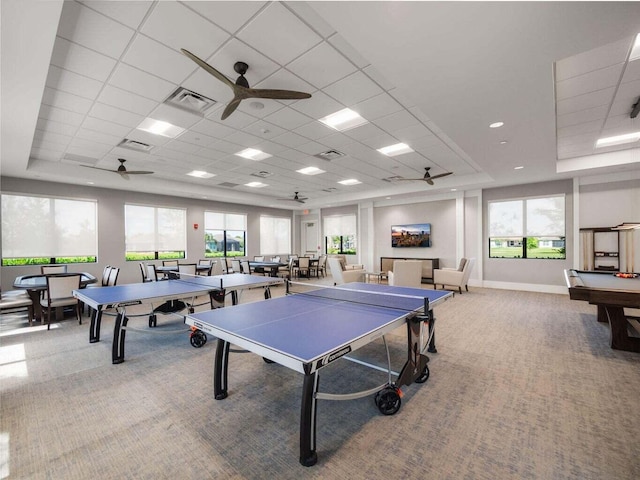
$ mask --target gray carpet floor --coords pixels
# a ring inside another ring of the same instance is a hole
[[[101,343],[88,344],[88,319],[80,326],[70,317],[49,330],[24,326],[24,318],[5,315],[0,326],[0,478],[21,479],[384,479],[640,479],[640,408],[640,354],[610,350],[607,325],[596,322],[595,307],[558,295],[474,288],[436,307],[438,353],[430,355],[430,379],[424,384],[405,387],[401,410],[394,416],[381,416],[371,397],[348,401],[319,401],[317,423],[318,464],[307,469],[298,463],[299,417],[302,375],[252,354],[231,353],[228,398],[220,402],[213,399],[212,375],[215,341],[197,350],[189,344],[188,333],[180,320],[159,320],[155,335],[146,333],[146,319],[131,320],[143,331],[128,331],[124,364],[111,365],[112,318],[104,319]],[[320,371],[321,391],[337,392],[363,390],[385,382],[386,374],[341,360]],[[406,355],[406,334],[401,328],[388,337],[395,369],[400,368]],[[378,341],[357,352],[359,357],[384,364],[384,347]],[[242,302],[261,300],[260,290],[244,294]],[[273,296],[283,295],[284,287],[276,287]]]

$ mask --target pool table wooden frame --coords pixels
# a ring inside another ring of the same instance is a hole
[[[571,300],[581,300],[597,306],[597,318],[599,322],[608,322],[610,326],[610,346],[614,349],[636,352],[640,352],[640,338],[628,335],[630,329],[636,330],[630,321],[635,323],[640,319],[625,314],[624,308],[640,308],[640,276],[635,278],[618,278],[611,272],[583,271],[571,269],[564,270],[566,282]]]

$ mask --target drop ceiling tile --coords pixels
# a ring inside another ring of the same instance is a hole
[[[132,66],[120,63],[116,68],[112,77],[110,78],[109,83],[111,85],[155,101],[160,102],[164,101],[175,89],[177,85],[157,77]]]
[[[393,132],[418,124],[417,120],[410,112],[404,110],[376,119],[373,123],[388,132],[393,134]]]
[[[282,66],[286,65],[321,41],[320,37],[310,28],[302,22],[281,3],[271,3],[248,23],[237,35],[239,39],[259,50]]]
[[[607,114],[609,105],[602,105],[600,106],[580,111],[566,114],[558,115],[557,118],[557,128],[565,127],[581,123],[600,119],[604,120]]]
[[[366,59],[355,49],[350,45],[342,35],[336,33],[328,38],[328,42],[332,45],[360,69],[367,67],[371,63]]]
[[[282,128],[290,130],[302,126],[312,120],[308,116],[304,115],[289,107],[286,107],[266,117],[265,120]]]
[[[78,45],[72,43],[58,36],[55,42],[51,60],[52,64],[59,67],[84,76],[100,81],[104,81],[108,78],[116,64],[116,60]]]
[[[123,110],[146,116],[156,107],[157,103],[151,100],[107,84],[98,98],[99,102],[119,108]]]
[[[615,103],[622,102],[626,102],[629,107],[629,113],[632,109],[632,107],[638,99],[640,95],[640,79],[631,81],[621,84],[619,87],[615,97]]]
[[[53,89],[46,87],[43,93],[42,103],[46,105],[55,106],[55,107],[81,114],[86,114],[92,105],[93,101],[76,95]]]
[[[88,99],[95,100],[101,89],[103,84],[95,80],[58,67],[54,65],[50,65],[46,83],[48,87],[83,97]]]
[[[237,110],[244,113],[260,119],[265,117],[285,107],[285,105],[281,102],[269,99],[247,99],[240,104]],[[221,112],[218,115],[219,118],[221,116]]]
[[[133,128],[137,127],[144,118],[143,116],[130,112],[125,111],[111,106],[100,103],[95,103],[89,112],[89,116],[126,126]]]
[[[197,145],[200,149],[213,143],[217,140],[215,137],[194,131],[192,127],[190,130],[186,131],[179,137],[180,141],[189,143],[193,145]]]
[[[132,129],[128,134],[126,138],[132,140],[150,145],[154,147],[160,147],[164,145],[172,139],[159,135],[157,135],[144,131],[137,129]],[[144,155],[148,155],[148,152],[140,152]]]
[[[597,121],[586,122],[582,123],[561,128],[558,128],[557,133],[558,138],[567,137],[589,133],[595,133],[599,132],[602,128],[602,120],[595,120]]]
[[[387,135],[387,132],[372,123],[368,123],[361,126],[347,130],[344,134],[356,140],[361,141],[379,136],[379,137]]]
[[[76,44],[82,45],[90,49],[116,59],[120,58],[135,32],[134,30],[119,23],[76,2],[64,2],[63,10],[58,28],[58,35]]]
[[[398,88],[388,89],[387,92],[390,95],[397,101],[406,109],[410,111],[414,108],[417,107],[414,101],[408,96],[407,96],[405,92]]]
[[[332,46],[326,42],[323,42],[318,45],[288,65],[287,68],[306,81],[318,88],[322,88],[339,80],[355,72],[357,68],[343,56]]]
[[[76,132],[78,128],[75,126],[64,124],[43,119],[39,118],[36,124],[36,130],[40,130],[54,133],[69,136],[73,136]]]
[[[284,129],[263,120],[259,120],[244,128],[243,130],[248,133],[258,137],[259,141],[263,141],[267,139],[271,139],[285,133]]]
[[[125,138],[132,128],[128,126],[125,126],[104,120],[93,117],[86,117],[82,123],[82,128],[105,133],[123,138]]]
[[[382,131],[378,131],[375,136],[369,137],[364,138],[360,141],[369,147],[375,150],[398,143],[400,141],[396,137],[392,136],[387,133]],[[363,131],[363,136],[365,133]]]
[[[348,107],[352,106],[367,99],[378,95],[383,92],[381,88],[367,77],[364,73],[358,71],[325,88],[324,91],[329,95]]]
[[[238,131],[224,139],[230,142],[246,147],[253,147],[262,140],[261,138],[243,131]]]
[[[252,18],[267,2],[257,1],[217,1],[213,2],[209,1],[187,1],[183,4],[196,11],[212,22],[231,33],[235,32]]]
[[[296,149],[287,149],[289,150],[282,151],[278,153],[278,157],[282,158],[286,160],[296,161],[298,162],[303,160],[310,155],[308,154]]]
[[[332,134],[335,130],[318,121],[313,121],[294,130],[296,133],[305,137],[312,140],[317,140]]]
[[[624,127],[629,128],[630,132],[634,127],[638,130],[637,120],[630,118],[630,115],[625,113],[621,115],[609,116],[605,122],[604,129],[611,129]]]
[[[194,154],[199,151],[202,147],[185,142],[181,140],[182,138],[180,137],[180,140],[176,140],[177,139],[171,140],[165,144],[163,148],[178,152],[190,154]]]
[[[556,81],[558,82],[596,70],[620,63],[625,62],[633,37],[628,38],[561,60],[557,61],[555,67],[555,73]]]
[[[218,140],[209,147],[211,148],[229,154],[234,154],[244,149],[244,147],[240,145],[229,142],[225,140]],[[241,159],[241,157],[237,157],[235,158]]]
[[[209,56],[222,45],[227,38],[227,33],[198,14],[180,3],[179,2],[158,2],[154,9],[141,28],[141,32],[153,39],[179,52],[182,47],[200,56]],[[205,52],[201,52],[203,48],[207,48]],[[196,53],[200,49],[200,54]]]
[[[282,145],[274,142],[268,141],[261,141],[260,143],[256,144],[254,148],[270,154],[274,156],[281,152],[289,148]]]
[[[313,119],[319,119],[343,109],[346,106],[338,102],[321,91],[316,91],[311,98],[297,101],[290,107],[300,112],[305,114]]]
[[[354,143],[353,139],[343,133],[334,131],[334,133],[317,140],[321,143],[331,148],[335,148],[339,149],[340,147]]]
[[[415,140],[426,138],[436,138],[434,134],[426,127],[420,123],[418,124],[414,124],[407,127],[401,128],[393,131],[393,135],[399,140],[404,143],[411,144]]]
[[[76,137],[87,141],[99,143],[115,147],[122,139],[121,137],[117,136],[110,135],[102,132],[98,132],[94,130],[84,129],[82,128],[78,130]]]
[[[296,149],[309,155],[315,155],[324,151],[325,151],[324,145],[313,141],[297,146]]]
[[[182,54],[151,39],[141,34],[137,34],[128,50],[122,58],[123,62],[176,84],[181,84],[197,67],[195,63]]]
[[[39,115],[40,118],[69,125],[80,126],[85,116],[83,115],[66,110],[46,105],[41,105]]]
[[[612,97],[615,92],[615,88],[611,87],[591,93],[565,99],[557,102],[557,114],[562,115],[570,113],[574,113],[579,111],[610,104]]]
[[[577,76],[572,77],[566,80],[556,83],[556,97],[558,101],[584,94],[598,91],[610,87],[615,87],[619,81],[624,67],[624,63],[614,65]]]
[[[373,97],[358,103],[351,108],[358,113],[364,118],[370,121],[378,120],[377,119],[402,110],[403,108],[395,99],[386,93],[382,93]]]
[[[201,148],[195,155],[207,160],[211,163],[212,162],[218,161],[228,156],[228,153],[227,153],[210,148]]]
[[[105,155],[113,148],[111,145],[99,143],[89,140],[85,140],[78,137],[75,137],[70,144],[67,152],[77,155],[82,155],[99,158]]]
[[[165,104],[161,104],[150,113],[148,117],[167,122],[179,127],[186,129],[191,127],[202,120],[200,116],[182,109]]]
[[[34,158],[39,160],[50,161],[60,161],[63,154],[63,152],[59,152],[35,148],[30,151],[30,158]]]
[[[308,142],[309,139],[307,138],[292,132],[287,132],[270,139],[274,142],[281,144],[290,148],[295,148],[296,146],[301,145]]]
[[[34,139],[43,142],[65,146],[69,145],[74,138],[71,136],[59,134],[48,131],[36,130],[34,134]]]
[[[629,62],[626,67],[622,80],[622,83],[625,83],[637,80],[640,80],[640,59]]]
[[[67,150],[68,144],[64,144],[45,141],[39,138],[34,135],[33,150],[36,150],[52,152],[60,156]]]
[[[220,122],[227,126],[231,127],[235,129],[243,129],[249,126],[258,120],[257,118],[249,114],[242,111],[236,110],[233,114],[224,120],[220,120]],[[221,117],[222,109],[214,116],[208,116],[213,120],[219,120],[219,117]]]
[[[155,2],[148,0],[122,1],[95,0],[81,2],[86,6],[103,14],[133,29],[137,29],[150,8]]]
[[[234,66],[236,62],[241,61],[247,63],[249,67],[245,76],[250,86],[254,86],[277,71],[280,66],[253,48],[235,39],[231,39],[206,62],[233,81],[234,83],[239,76],[235,71]],[[272,86],[260,88],[276,88]]]
[[[387,91],[396,87],[385,78],[376,68],[370,65],[362,69],[365,74],[380,86],[383,90]]]
[[[207,119],[202,119],[190,129],[195,132],[204,134],[213,137],[217,140],[222,139],[235,132],[235,130],[230,127],[218,122]]]

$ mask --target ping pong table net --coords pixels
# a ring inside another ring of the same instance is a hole
[[[287,284],[287,295],[302,295],[332,302],[341,302],[397,310],[405,312],[414,312],[420,310],[427,312],[429,309],[428,305],[429,301],[427,297],[409,295],[387,292],[381,292],[355,289],[336,286],[324,286],[320,285],[289,281]]]

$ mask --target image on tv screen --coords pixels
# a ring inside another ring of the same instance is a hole
[[[431,223],[418,224],[398,225],[392,226],[392,247],[431,247]]]

